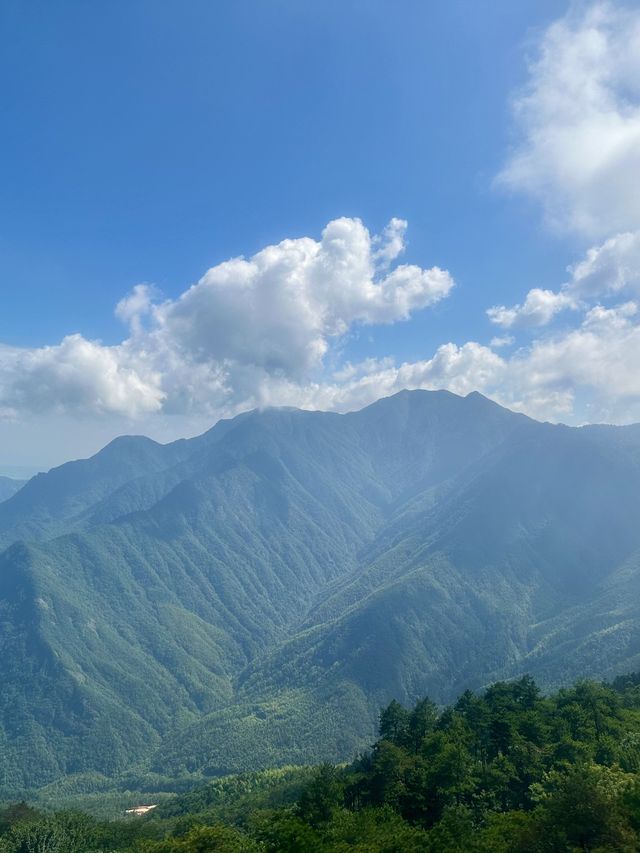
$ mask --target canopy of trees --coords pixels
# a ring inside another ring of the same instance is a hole
[[[395,701],[381,711],[378,742],[349,766],[288,769],[221,779],[166,801],[146,818],[106,822],[73,811],[41,812],[24,803],[7,806],[0,812],[0,853],[125,853],[205,853],[209,851],[262,851],[268,853],[331,851],[425,851],[431,853],[556,853],[580,851],[595,853],[633,853],[640,849],[640,675],[630,675],[605,685],[586,681],[545,698],[530,677],[495,684],[482,695],[465,692],[453,706],[440,710],[426,698],[409,710]]]

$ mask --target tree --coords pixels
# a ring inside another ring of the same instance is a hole
[[[318,827],[330,820],[335,810],[343,804],[343,787],[338,778],[336,767],[325,763],[318,770],[314,778],[305,787],[298,801],[298,814],[305,822],[314,827]]]
[[[0,834],[7,832],[15,823],[33,821],[42,817],[42,813],[30,806],[24,801],[11,804],[0,811]]]
[[[91,818],[84,814],[68,812],[60,812],[53,815],[14,824],[7,837],[8,849],[12,853],[88,853],[96,848],[98,842],[97,825]]]
[[[259,849],[255,842],[240,831],[232,827],[220,825],[212,826],[195,826],[185,836],[178,838],[173,837],[159,842],[151,841],[140,842],[136,848],[137,853],[253,853]]]
[[[410,750],[414,752],[418,751],[422,742],[426,736],[432,732],[438,720],[438,713],[436,705],[429,698],[424,698],[418,702],[409,715],[406,738],[407,744]]]
[[[398,746],[402,745],[406,743],[409,727],[409,712],[399,703],[393,699],[388,706],[381,711],[379,723],[379,735],[382,740],[386,740]]]
[[[588,764],[575,766],[565,773],[554,771],[548,774],[543,784],[538,787],[539,802],[538,817],[544,829],[542,850],[573,849],[588,851],[598,849],[629,853],[637,850],[637,838],[624,811],[624,795],[632,786],[634,778],[619,769]]]

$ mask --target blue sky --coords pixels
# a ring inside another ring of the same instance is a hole
[[[163,440],[199,431],[220,417],[255,405],[286,404],[345,410],[402,387],[446,387],[463,394],[474,388],[537,417],[578,423],[588,420],[630,421],[640,417],[640,390],[624,374],[615,393],[597,374],[602,352],[615,350],[602,331],[630,340],[615,356],[625,369],[634,343],[638,210],[626,189],[640,178],[637,70],[638,5],[498,0],[427,3],[422,0],[269,0],[61,3],[8,3],[1,10],[3,131],[0,141],[0,468],[43,467],[91,452],[118,432],[144,432]],[[276,260],[204,274],[231,258],[251,256],[286,239],[296,241]],[[375,239],[394,217],[407,223],[394,228],[404,251],[382,253]],[[331,245],[321,245],[322,229],[337,219],[345,225]],[[581,276],[566,272],[618,237]],[[584,349],[595,335],[592,374],[586,375]],[[433,284],[432,267],[447,271],[449,285]],[[399,265],[413,279],[388,278]],[[200,290],[181,298],[189,286],[200,280]]]

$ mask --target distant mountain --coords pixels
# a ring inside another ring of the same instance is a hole
[[[19,480],[4,476],[0,476],[0,502],[3,502],[13,495],[27,482],[23,480]]]
[[[0,556],[0,775],[8,791],[43,783],[64,774],[94,769],[111,775],[135,767],[164,774],[215,773],[279,763],[348,757],[372,736],[378,708],[393,697],[408,702],[426,693],[443,703],[465,688],[528,672],[550,687],[584,675],[604,676],[640,667],[640,502],[640,429],[636,427],[568,427],[542,424],[502,408],[478,394],[406,391],[350,415],[272,409],[221,422],[201,437],[164,446],[135,436],[117,440],[91,459],[72,463],[36,477],[0,506],[0,536],[7,549]]]

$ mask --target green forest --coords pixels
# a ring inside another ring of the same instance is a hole
[[[463,398],[447,392],[406,391],[346,415],[273,409],[239,415],[194,438],[164,446],[139,436],[119,437],[91,458],[68,463],[35,477],[0,505],[0,799],[15,799],[71,776],[96,774],[89,790],[111,787],[125,775],[165,777],[130,789],[181,793],[179,785],[276,766],[346,762],[375,740],[378,709],[394,698],[407,705],[426,693],[441,708],[464,691],[530,673],[546,693],[586,676],[601,681],[638,668],[640,529],[636,518],[640,487],[640,430],[634,426],[572,428],[535,422],[474,393]]]
[[[349,765],[285,768],[221,777],[187,792],[162,799],[146,816],[108,820],[98,817],[95,806],[87,811],[25,803],[4,804],[0,813],[0,853],[181,853],[260,851],[271,853],[327,851],[425,851],[429,853],[559,853],[563,851],[622,853],[640,850],[640,672],[603,683],[584,681],[545,697],[531,677],[496,683],[479,695],[468,691],[443,710],[426,697],[409,709],[394,700],[380,712],[378,741]]]

